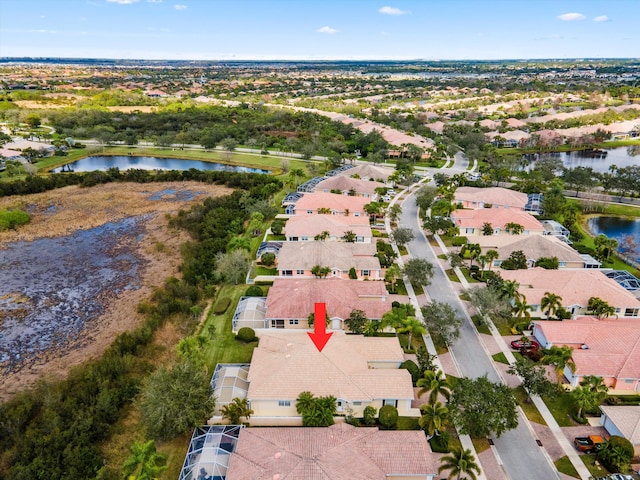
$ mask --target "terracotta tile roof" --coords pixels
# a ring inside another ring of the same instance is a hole
[[[548,235],[495,235],[491,236],[481,236],[474,239],[474,243],[479,243],[484,253],[492,249],[498,252],[500,260],[508,258],[512,251],[522,250],[526,257],[529,259],[537,260],[541,257],[557,257],[560,262],[584,262],[584,260],[577,251],[554,236]]]
[[[451,215],[456,225],[460,228],[482,228],[484,223],[490,223],[495,228],[499,228],[503,229],[507,223],[516,223],[522,225],[527,230],[534,232],[543,232],[545,227],[534,217],[528,213],[520,210],[512,209],[501,209],[503,208],[491,209],[483,208],[475,210],[454,210]]]
[[[391,303],[383,281],[362,281],[337,278],[321,279],[300,279],[276,278],[268,294],[266,304],[266,319],[276,319],[307,318],[310,313],[314,311],[314,303],[323,302],[327,304],[327,314],[332,318],[347,319],[353,309],[363,310],[369,319],[381,319],[383,314],[391,310]]]
[[[379,167],[367,164],[358,165],[350,169],[340,173],[338,175],[350,177],[356,174],[360,176],[362,180],[372,178],[375,180],[380,180],[387,181],[390,176],[394,174],[394,170],[390,168]]]
[[[463,187],[456,188],[454,201],[483,203],[504,206],[502,205],[523,209],[528,200],[528,195],[524,193],[500,187],[481,188],[475,187]]]
[[[583,307],[587,307],[589,298],[597,296],[617,308],[640,308],[640,301],[632,294],[619,285],[616,281],[607,277],[597,269],[557,270],[547,270],[537,267],[532,269],[525,270],[501,271],[502,278],[506,280],[514,280],[520,284],[519,292],[526,297],[529,304],[539,304],[546,292],[551,292],[562,297],[562,304],[565,308],[576,305]]]
[[[356,428],[342,422],[327,428],[245,428],[240,433],[236,451],[231,455],[226,480],[273,480],[274,478],[304,480],[385,480],[389,474],[436,475],[441,455],[432,453],[422,431],[380,431],[376,428]]]
[[[512,128],[517,128],[526,127],[527,123],[521,120],[514,118],[510,118],[506,120],[508,126]]]
[[[325,231],[336,237],[342,237],[346,232],[351,231],[360,236],[370,238],[372,234],[369,224],[369,216],[364,216],[356,217],[351,215],[347,217],[339,215],[325,215],[315,214],[313,215],[295,215],[289,218],[285,226],[284,230],[287,237],[298,237],[307,236],[311,238]]]
[[[285,270],[292,270],[301,269],[310,270],[314,265],[327,266],[345,271],[353,267],[357,270],[367,269],[372,270],[380,270],[381,266],[378,258],[374,256],[376,252],[376,247],[374,243],[356,243],[340,242],[311,241],[307,242],[284,242],[278,254],[278,269]]]
[[[398,366],[404,359],[397,337],[364,337],[360,335],[349,335],[339,331],[335,332],[323,350],[319,352],[305,331],[291,330],[287,331],[270,331],[261,334],[259,346],[254,350],[248,378],[250,383],[246,398],[253,400],[294,400],[303,391],[311,391],[317,396],[334,396],[350,402],[389,398],[402,399],[413,399],[413,389],[410,375],[406,369],[369,369],[369,361],[387,362]]]
[[[599,408],[605,415],[610,418],[625,438],[629,440],[634,445],[640,445],[640,406],[612,406],[604,405]]]
[[[342,175],[335,175],[337,176],[330,177],[317,184],[315,188],[315,192],[319,193],[323,191],[338,190],[343,191],[349,191],[353,189],[358,195],[367,194],[371,196],[375,195],[375,189],[379,187],[384,187],[384,184],[378,182],[358,179]]]
[[[306,214],[307,210],[312,210],[316,216],[318,208],[328,208],[340,212],[344,212],[347,208],[352,214],[355,212],[364,212],[364,206],[372,202],[370,198],[322,192],[315,193],[305,193],[298,201],[295,206],[296,214]]]
[[[638,320],[626,319],[612,319],[598,320],[592,317],[581,317],[575,320],[555,321],[536,321],[536,329],[540,329],[546,339],[555,345],[566,345],[574,348],[573,359],[576,365],[576,374],[581,376],[586,375],[595,375],[612,378],[640,378],[640,330]],[[582,349],[583,343],[589,349]]]

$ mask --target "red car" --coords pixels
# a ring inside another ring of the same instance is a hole
[[[528,342],[523,342],[522,339],[518,339],[511,342],[511,348],[515,350],[527,349],[528,350],[536,350],[540,349],[540,344],[536,341],[531,339],[530,338]]]

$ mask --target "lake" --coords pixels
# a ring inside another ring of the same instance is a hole
[[[187,170],[191,169],[224,171],[267,174],[272,173],[268,170],[227,164],[206,162],[205,161],[143,156],[90,156],[65,165],[64,169],[77,172],[104,171],[116,167],[121,170],[135,169],[150,170]],[[52,172],[62,172],[64,167],[58,167]]]
[[[589,229],[596,235],[603,234],[608,237],[617,239],[619,243],[626,236],[632,236],[635,242],[635,253],[631,252],[630,256],[640,263],[640,219],[630,219],[619,217],[603,216],[589,218],[588,225]]]
[[[587,167],[591,167],[594,171],[602,173],[607,172],[611,165],[615,165],[620,168],[640,164],[640,145],[633,145],[633,146],[594,150],[585,150],[565,152],[554,152],[535,154],[530,154],[523,156],[531,162],[530,167],[535,166],[535,160],[551,158],[559,158],[562,162],[564,167],[571,169],[578,166]]]

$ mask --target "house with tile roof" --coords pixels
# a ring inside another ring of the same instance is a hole
[[[454,203],[460,205],[464,208],[468,209],[491,208],[510,208],[519,210],[523,210],[528,200],[528,195],[524,193],[501,187],[494,187],[484,188],[463,186],[457,188],[454,194]]]
[[[532,306],[531,315],[535,317],[545,317],[540,305],[542,299],[548,291],[560,296],[562,306],[570,312],[574,318],[581,315],[586,315],[589,299],[596,296],[615,308],[615,315],[619,318],[640,318],[640,301],[630,292],[626,290],[614,280],[608,277],[598,269],[554,270],[547,270],[538,267],[526,270],[504,270],[499,273],[504,280],[512,280],[519,284],[519,292],[525,297],[528,304]]]
[[[506,226],[509,222],[521,225],[525,229],[521,235],[542,235],[544,231],[544,227],[535,217],[528,213],[521,210],[500,208],[483,208],[481,209],[469,210],[465,209],[459,210],[454,210],[451,214],[451,218],[455,225],[460,230],[460,234],[464,236],[479,236],[483,235],[483,225],[488,224],[492,226],[494,235],[510,235],[506,230]]]
[[[572,359],[575,365],[575,371],[566,366],[564,374],[571,386],[578,386],[585,375],[594,375],[602,377],[610,389],[640,392],[640,330],[636,321],[628,319],[607,319],[601,320],[591,317],[581,317],[571,321],[535,321],[533,329],[533,336],[544,349],[553,346],[567,346],[573,348]]]
[[[442,454],[433,453],[422,431],[381,431],[376,428],[364,427],[357,428],[345,423],[340,423],[326,428],[245,428],[241,430],[235,451],[230,456],[226,480],[272,480],[276,478],[327,480],[351,480],[356,479],[379,480],[432,480],[438,478],[437,472]]]
[[[356,243],[371,243],[373,238],[368,216],[345,216],[320,214],[313,215],[295,215],[288,219],[284,229],[284,233],[286,237],[287,241],[313,241],[316,236],[323,235],[328,231],[327,241],[344,241],[346,236],[350,231],[354,234]]]
[[[363,180],[370,180],[372,179],[377,182],[386,183],[391,176],[395,173],[393,169],[367,164],[360,164],[344,172],[340,172],[339,175],[353,177],[355,174]]]
[[[557,257],[559,264],[559,268],[596,268],[601,264],[588,256],[581,255],[574,249],[556,237],[543,235],[496,235],[492,236],[482,236],[474,238],[474,242],[480,245],[484,254],[489,250],[494,250],[498,252],[498,257],[493,263],[493,267],[500,267],[503,261],[509,258],[510,254],[515,251],[522,251],[526,257],[529,269],[535,267],[536,261],[542,257],[550,258]]]
[[[288,210],[287,213],[298,215],[326,215],[356,217],[363,217],[368,218],[363,207],[371,202],[373,199],[362,196],[353,196],[324,192],[318,192],[316,193],[305,193],[302,197],[297,200],[292,209]],[[332,180],[336,178],[346,178],[344,177],[330,177],[326,180]],[[325,181],[318,183],[319,186]]]
[[[348,412],[357,417],[361,417],[366,406],[371,405],[378,409],[385,404],[394,405],[401,416],[420,416],[419,409],[411,407],[414,394],[411,376],[407,370],[399,368],[405,358],[397,337],[365,337],[361,335],[348,335],[343,332],[335,332],[320,353],[305,331],[269,331],[261,334],[259,344],[254,351],[249,371],[247,397],[254,412],[251,418],[252,424],[259,424],[261,417],[287,419],[293,424],[300,424],[301,418],[296,409],[296,400],[303,391],[310,391],[316,396],[335,396],[338,416]]]
[[[334,330],[343,330],[345,321],[354,309],[363,311],[369,319],[380,320],[384,314],[392,309],[391,300],[383,281],[360,281],[335,277],[322,279],[308,278],[282,278],[278,277],[274,281],[268,292],[265,305],[265,319],[267,328],[305,329],[309,328],[308,317],[314,310],[315,303],[325,303],[329,321],[326,328]]]
[[[640,406],[632,405],[602,405],[600,409],[602,413],[600,423],[607,431],[610,436],[620,436],[630,441],[634,447],[634,455],[640,455]]]
[[[278,275],[283,277],[306,278],[315,278],[311,271],[315,265],[331,268],[330,277],[349,278],[349,269],[354,268],[358,279],[362,280],[367,279],[377,280],[383,278],[379,260],[376,256],[376,246],[372,243],[358,243],[315,241],[311,242],[283,242],[278,255]]]
[[[370,181],[354,178],[344,175],[338,175],[326,178],[316,185],[314,192],[319,193],[335,193],[339,192],[343,195],[347,196],[364,197],[370,201],[376,201],[378,194],[375,190],[380,187],[385,187],[385,184],[374,181]]]

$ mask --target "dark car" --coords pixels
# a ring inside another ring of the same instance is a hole
[[[540,345],[537,341],[533,340],[523,341],[522,339],[518,339],[511,342],[511,348],[517,350],[525,349],[528,350],[536,350],[540,349]]]

